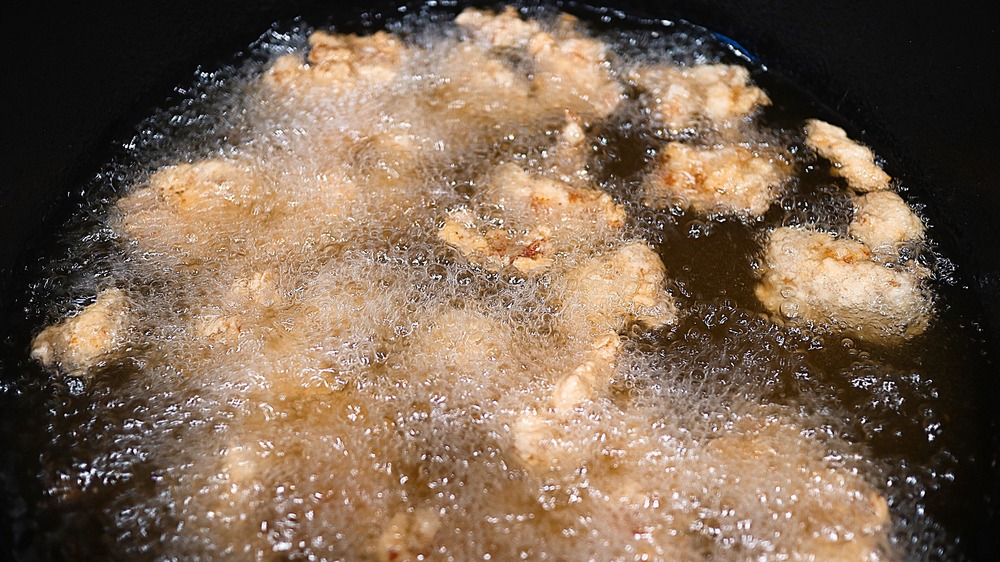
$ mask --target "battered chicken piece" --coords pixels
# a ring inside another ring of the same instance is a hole
[[[699,213],[759,217],[765,213],[780,193],[782,187],[791,176],[791,166],[777,151],[768,147],[749,148],[739,145],[726,145],[703,148],[670,141],[658,156],[658,168],[653,172],[647,192],[649,200],[656,206],[664,206],[679,200]]]
[[[77,314],[48,327],[36,336],[32,342],[31,357],[47,368],[53,368],[72,376],[86,376],[89,369],[95,366],[109,353],[122,343],[129,326],[129,304],[125,293],[119,289],[113,288],[101,292],[94,303],[90,304]]]
[[[844,178],[852,189],[859,192],[868,192],[888,189],[891,178],[874,161],[874,155],[870,149],[849,138],[844,130],[831,124],[812,118],[805,123],[806,143],[821,156],[829,160],[832,165],[831,170],[833,174]]]
[[[473,42],[502,56],[506,53],[524,51],[534,65],[532,87],[535,101],[540,103],[544,112],[568,110],[573,111],[589,119],[606,117],[617,107],[624,94],[624,88],[613,74],[607,46],[603,42],[579,33],[577,19],[565,14],[551,31],[544,30],[538,21],[521,19],[516,9],[508,7],[499,13],[471,8],[466,9],[457,18],[455,22],[470,33]]]
[[[552,393],[551,404],[556,414],[566,414],[581,403],[607,395],[611,379],[621,345],[621,338],[616,334],[610,334],[595,341],[587,359],[570,373],[558,380]]]
[[[160,169],[150,177],[146,187],[137,189],[117,202],[117,208],[121,214],[118,226],[126,238],[148,247],[191,252],[204,245],[209,246],[219,241],[211,237],[212,229],[205,225],[217,225],[223,228],[239,227],[238,223],[264,211],[260,190],[250,170],[230,161],[211,159],[189,164],[185,163]]]
[[[629,73],[629,78],[647,93],[654,119],[672,133],[676,134],[686,130],[696,129],[703,125],[718,129],[732,127],[752,114],[760,107],[771,103],[765,92],[753,84],[748,70],[741,66],[718,64],[709,64],[686,67],[664,64],[638,67]]]
[[[282,298],[277,285],[277,275],[271,270],[256,271],[251,276],[238,278],[231,284],[228,297],[231,303],[239,305],[268,306],[273,305]]]
[[[441,83],[423,103],[429,104],[440,112],[444,107],[449,116],[460,116],[466,127],[475,126],[491,126],[496,123],[532,121],[535,117],[535,109],[531,100],[531,84],[525,71],[494,55],[479,44],[464,42],[456,45],[443,62],[440,74]]]
[[[561,288],[561,297],[567,322],[572,325],[586,326],[585,331],[594,335],[585,339],[591,340],[609,332],[621,332],[627,323],[635,322],[654,328],[675,322],[677,318],[676,306],[666,287],[666,270],[658,255],[645,242],[632,242],[618,248],[609,254],[593,258],[568,272],[565,277],[555,281]]]
[[[624,96],[624,88],[613,73],[608,47],[598,39],[575,34],[540,32],[531,37],[528,49],[535,66],[533,85],[537,96],[546,107],[571,110],[589,120],[606,117],[614,111]]]
[[[490,180],[496,207],[503,210],[505,227],[481,227],[482,221],[468,209],[453,210],[438,233],[439,238],[455,248],[473,263],[495,272],[509,265],[525,273],[542,271],[551,265],[553,257],[561,248],[578,240],[579,236],[598,235],[603,231],[619,230],[624,226],[625,214],[623,208],[613,202],[609,195],[599,190],[577,188],[560,181],[530,174],[514,164],[499,166]]]
[[[533,36],[541,31],[541,25],[536,20],[522,20],[517,10],[512,6],[507,6],[500,12],[470,8],[463,10],[455,19],[456,24],[466,29],[475,41],[496,49],[525,48]]]
[[[754,513],[758,533],[768,522],[759,518],[761,506],[784,519],[780,524],[780,534],[794,538],[773,554],[807,560],[877,561],[885,559],[890,522],[887,501],[858,475],[846,469],[832,466],[822,460],[826,452],[816,439],[805,437],[799,428],[778,417],[769,416],[764,418],[749,419],[737,424],[737,430],[709,442],[703,454],[707,464],[714,467],[718,480],[710,485],[719,494],[710,501],[735,521]]]
[[[924,224],[908,205],[896,193],[889,191],[876,191],[854,198],[854,217],[849,226],[849,234],[873,249],[882,246],[895,246],[906,242],[923,238],[924,234]]]
[[[920,277],[913,272],[898,268],[890,268],[874,261],[868,247],[858,241],[838,238],[830,234],[787,227],[772,231],[766,245],[761,282],[756,286],[756,295],[775,320],[796,324],[813,323],[830,324],[866,340],[889,341],[916,336],[926,330],[931,314],[931,301],[920,287]]]
[[[394,515],[377,542],[377,557],[380,562],[411,562],[425,559],[431,551],[433,540],[441,525],[439,514],[431,508],[418,508],[410,512],[402,512]]]
[[[346,145],[351,155],[349,160],[353,175],[360,184],[384,190],[404,179],[418,173],[419,168],[426,163],[427,158],[422,149],[420,140],[403,131],[375,131]]]
[[[261,170],[235,160],[210,159],[161,168],[151,175],[146,184],[139,186],[117,202],[113,226],[132,250],[184,266],[198,267],[211,263],[221,268],[230,268],[236,256],[273,262],[279,255],[284,261],[292,257],[317,256],[328,249],[338,234],[356,228],[344,216],[356,209],[347,203],[357,202],[359,191],[350,179],[333,172],[312,178],[271,178]],[[378,189],[367,195],[371,200],[386,199],[385,189]],[[309,195],[309,206],[298,205],[297,199]],[[329,185],[316,185],[320,178]]]
[[[144,199],[155,198],[157,203],[181,215],[201,214],[223,208],[245,205],[252,202],[256,190],[251,170],[235,162],[217,159],[209,159],[190,164],[184,163],[160,169],[149,178],[147,190],[140,190],[119,201],[119,207],[125,209],[142,206]]]
[[[317,30],[309,38],[310,51],[304,62],[298,54],[283,55],[276,60],[264,75],[263,82],[274,91],[317,87],[333,89],[337,91],[347,91],[361,85],[375,85],[390,82],[396,77],[405,55],[406,49],[400,40],[392,34],[382,31],[366,36],[336,34]]]
[[[514,355],[511,327],[481,312],[455,308],[448,308],[428,318],[423,328],[408,344],[409,353],[418,355],[428,372],[433,372],[438,376],[455,375],[468,378],[469,382],[474,384],[478,379],[500,377],[511,378],[512,372],[521,369]],[[453,378],[449,377],[443,387],[455,386]]]
[[[537,478],[553,506],[578,503],[574,509],[592,517],[611,515],[607,523],[644,539],[644,548],[666,552],[678,560],[725,559],[737,548],[743,558],[874,561],[887,559],[890,519],[886,500],[852,469],[831,463],[828,448],[819,439],[807,435],[786,415],[761,406],[723,426],[722,436],[706,436],[690,441],[677,440],[677,435],[661,435],[646,419],[605,403],[588,405],[586,416],[548,411],[523,416],[513,425],[514,445],[528,473]],[[576,494],[573,500],[559,500],[559,494]]]

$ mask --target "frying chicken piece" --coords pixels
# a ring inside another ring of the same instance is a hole
[[[760,107],[771,103],[765,92],[753,84],[747,69],[741,66],[718,64],[709,64],[684,67],[666,64],[639,67],[629,73],[629,78],[647,93],[654,119],[672,133],[695,129],[704,124],[717,129],[730,127],[749,116]]]
[[[607,517],[606,523],[645,539],[642,548],[673,553],[673,559],[710,559],[737,546],[745,557],[758,558],[757,554],[783,559],[875,561],[886,559],[890,521],[887,501],[853,469],[832,462],[829,449],[819,438],[807,434],[782,412],[759,406],[705,435],[685,442],[676,433],[660,434],[632,413],[606,403],[588,405],[586,415],[544,411],[522,415],[512,427],[514,447],[526,469],[549,494],[572,494],[582,486],[587,491],[567,503],[579,502],[575,509],[593,517]],[[656,458],[662,462],[646,464],[643,460]],[[691,427],[695,434],[707,428]]]
[[[707,464],[715,467],[716,481],[710,484],[718,494],[710,501],[735,521],[756,513],[755,523],[765,527],[767,519],[759,517],[761,507],[783,518],[779,533],[798,539],[782,547],[797,558],[813,560],[873,561],[884,559],[890,522],[887,501],[857,474],[824,461],[825,451],[816,437],[805,437],[799,428],[776,416],[738,421],[739,430],[709,441],[703,453]]]
[[[409,353],[419,356],[419,361],[427,371],[440,377],[451,376],[440,386],[454,388],[457,384],[453,377],[464,377],[470,381],[493,378],[512,378],[512,370],[520,370],[520,365],[512,357],[514,353],[513,335],[510,326],[492,317],[477,311],[454,308],[447,308],[431,318],[409,343]]]
[[[250,170],[230,161],[211,159],[189,164],[181,164],[160,169],[150,177],[145,188],[139,188],[117,202],[117,209],[122,213],[117,227],[127,238],[143,246],[187,253],[196,253],[199,248],[209,248],[222,242],[211,234],[217,231],[239,227],[239,223],[266,212],[261,191]]]
[[[471,8],[465,10],[456,18],[456,23],[470,32],[472,41],[501,55],[511,51],[525,51],[534,66],[532,85],[535,101],[540,102],[544,111],[571,110],[589,119],[606,117],[617,107],[624,94],[624,88],[613,74],[607,45],[597,39],[583,35],[578,30],[578,20],[565,14],[551,31],[544,30],[538,21],[521,19],[516,9],[508,7],[499,13]]]
[[[531,100],[531,84],[527,71],[496,55],[480,44],[464,42],[457,44],[444,60],[438,77],[439,83],[428,98],[420,102],[449,117],[461,119],[463,128],[475,127],[492,128],[496,123],[530,122],[536,118],[534,105]]]
[[[119,206],[123,208],[138,207],[143,203],[142,199],[153,199],[174,212],[183,215],[200,214],[213,211],[220,208],[244,205],[252,201],[255,188],[251,171],[231,161],[210,159],[190,164],[180,164],[160,169],[149,178],[147,190],[138,191],[120,201]]]
[[[425,559],[431,550],[433,540],[441,525],[440,517],[437,511],[430,508],[418,508],[412,511],[396,513],[391,519],[377,542],[377,557],[380,562],[412,562]]]
[[[476,42],[498,49],[525,48],[532,37],[541,31],[541,26],[537,20],[523,20],[513,6],[507,6],[500,12],[495,12],[473,8],[466,8],[455,18],[455,23],[468,31]]]
[[[275,180],[259,169],[234,160],[210,159],[164,167],[152,174],[145,185],[141,185],[117,202],[113,225],[132,250],[150,254],[187,266],[200,266],[211,262],[221,268],[231,267],[235,256],[256,260],[272,261],[278,256],[285,260],[294,255],[316,255],[327,250],[340,229],[354,230],[353,222],[341,219],[356,208],[347,204],[359,199],[359,191],[351,179],[331,173],[296,181],[286,177]],[[381,185],[365,194],[371,200],[384,200],[395,195]],[[297,205],[296,199],[311,192],[309,206]]]
[[[844,130],[831,124],[815,119],[806,120],[805,128],[807,145],[813,148],[821,156],[829,160],[832,165],[831,170],[833,174],[844,178],[852,189],[859,192],[868,192],[888,189],[891,178],[875,161],[873,152],[867,147],[849,138]]]
[[[924,225],[921,220],[899,195],[891,191],[876,191],[854,198],[854,217],[849,226],[849,234],[873,249],[882,246],[895,246],[905,242],[924,238]]]
[[[235,304],[251,304],[257,306],[269,306],[275,304],[281,297],[277,284],[277,275],[271,270],[256,271],[248,277],[240,277],[231,284],[229,291],[229,300]]]
[[[350,34],[336,34],[317,30],[309,38],[310,51],[304,62],[297,54],[283,55],[276,60],[264,75],[263,82],[275,91],[312,87],[331,88],[338,91],[346,91],[361,85],[376,85],[392,81],[396,76],[404,58],[406,49],[400,40],[392,34],[382,31],[366,36]]]
[[[421,149],[420,140],[413,135],[397,131],[373,131],[365,136],[345,144],[351,156],[349,160],[353,177],[357,178],[359,183],[384,191],[391,185],[395,185],[401,180],[418,173],[419,168],[426,163],[426,155]]]
[[[570,245],[581,237],[622,229],[625,218],[624,209],[614,203],[609,195],[599,190],[577,188],[560,181],[530,174],[513,163],[498,167],[490,181],[493,191],[496,207],[503,210],[505,227],[482,227],[480,218],[467,209],[458,209],[451,213],[438,233],[439,238],[455,248],[474,263],[494,272],[510,265],[525,273],[543,270],[551,265],[553,257],[562,247]]]
[[[558,380],[552,393],[551,404],[556,414],[566,414],[581,403],[606,395],[617,360],[617,355],[621,346],[621,338],[616,334],[610,334],[595,341],[587,359],[568,374]]]
[[[703,148],[670,141],[658,156],[658,167],[652,175],[647,194],[654,205],[661,206],[679,200],[697,212],[757,217],[765,213],[780,193],[782,185],[791,177],[791,166],[776,150],[766,147],[752,149],[739,145],[726,145]]]
[[[675,322],[677,318],[676,306],[666,287],[666,270],[658,255],[645,242],[633,242],[620,247],[611,253],[593,258],[583,263],[556,281],[561,287],[564,313],[569,324],[582,326],[594,336],[585,339],[591,340],[609,332],[621,332],[629,322],[636,322],[654,328]]]
[[[499,271],[508,266],[512,266],[524,273],[529,273],[547,268],[553,261],[548,255],[552,250],[548,240],[552,234],[552,229],[544,225],[534,228],[525,234],[518,236],[499,228],[488,228],[484,231],[478,227],[480,220],[472,213],[466,209],[459,209],[450,213],[438,234],[439,238],[458,250],[461,254],[474,263],[490,271]]]
[[[624,88],[612,71],[609,50],[606,44],[597,39],[576,34],[540,32],[532,36],[528,49],[535,65],[534,80],[535,93],[545,106],[573,111],[587,119],[596,119],[606,117],[612,113],[624,97]]]
[[[55,368],[64,373],[73,376],[86,376],[89,369],[95,366],[109,353],[122,343],[129,326],[129,304],[125,293],[119,289],[112,288],[101,292],[94,303],[90,304],[77,314],[45,329],[35,337],[32,343],[31,357],[47,368]]]
[[[499,204],[516,215],[529,216],[535,220],[546,221],[554,228],[563,227],[562,223],[578,221],[613,230],[622,229],[626,218],[624,209],[613,201],[609,195],[601,190],[577,188],[562,182],[531,174],[514,164],[499,166],[492,179]]]
[[[913,337],[923,332],[927,327],[931,313],[931,302],[920,286],[920,275],[901,268],[890,268],[873,260],[871,251],[863,243],[820,232],[783,227],[772,232],[766,245],[761,282],[756,287],[757,297],[776,320],[797,324],[814,322],[833,325],[864,339],[876,341]]]

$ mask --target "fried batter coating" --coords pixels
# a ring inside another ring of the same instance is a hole
[[[543,270],[551,265],[553,257],[562,248],[575,242],[580,236],[597,235],[604,231],[620,230],[624,225],[625,215],[623,208],[613,202],[609,195],[599,190],[577,188],[560,181],[530,174],[515,164],[506,164],[497,168],[490,181],[496,206],[503,211],[505,227],[482,227],[480,218],[467,209],[458,209],[451,213],[438,233],[439,238],[455,248],[473,263],[495,272],[509,265],[525,273]]]
[[[587,359],[572,371],[558,380],[552,393],[551,404],[556,413],[564,414],[586,401],[595,399],[607,395],[611,377],[616,366],[617,356],[621,346],[621,338],[617,334],[611,333],[593,343]]]
[[[899,195],[891,191],[876,191],[859,196],[854,201],[855,210],[853,219],[849,226],[849,234],[873,249],[882,246],[895,246],[905,242],[924,238],[924,225],[921,220]]]
[[[757,217],[765,213],[780,193],[782,185],[791,177],[791,165],[773,149],[766,147],[752,149],[739,145],[726,145],[703,148],[677,142],[669,142],[657,158],[658,167],[652,175],[647,192],[652,203],[658,207],[679,200],[697,212]]]
[[[602,41],[579,33],[577,19],[564,14],[553,30],[545,30],[536,20],[522,20],[515,8],[508,7],[499,13],[471,8],[464,10],[455,22],[469,31],[474,42],[501,54],[512,51],[521,51],[529,57],[534,67],[532,84],[534,100],[543,106],[543,111],[570,110],[590,119],[606,117],[617,107],[624,94],[624,88],[612,72],[609,49]]]
[[[695,129],[704,124],[714,128],[731,127],[752,114],[760,107],[771,103],[765,92],[753,84],[747,69],[741,66],[718,64],[709,64],[686,67],[664,64],[639,67],[629,73],[629,78],[647,93],[654,119],[672,133]]]
[[[590,517],[608,516],[607,524],[644,538],[641,547],[668,559],[691,560],[713,559],[737,547],[747,557],[757,558],[754,552],[779,559],[874,561],[887,559],[889,519],[887,500],[852,469],[832,462],[824,442],[805,433],[785,412],[758,406],[728,423],[718,436],[710,435],[684,442],[666,435],[606,403],[586,405],[587,415],[550,410],[523,416],[513,426],[514,446],[529,473],[541,481],[555,510],[574,503]]]
[[[549,32],[542,32],[533,36],[529,45],[529,51],[535,63],[534,84],[536,94],[547,106],[570,110],[588,118],[602,118],[612,114],[624,96],[624,88],[613,74],[608,47],[600,40],[575,34],[564,37]]]
[[[849,138],[844,130],[831,124],[815,119],[810,119],[805,123],[806,143],[820,155],[832,162],[831,173],[844,178],[852,189],[859,192],[868,192],[888,189],[891,178],[875,161],[873,152],[867,147]]]
[[[444,107],[450,115],[460,115],[466,126],[490,126],[495,123],[532,121],[535,117],[535,108],[532,101],[531,83],[525,71],[496,56],[479,44],[464,42],[456,45],[443,62],[440,73],[440,85],[433,90],[432,97],[425,102],[440,110]]]
[[[677,318],[676,306],[666,289],[666,269],[658,255],[645,242],[632,242],[618,248],[608,255],[596,257],[567,272],[564,279],[555,280],[561,285],[565,314],[572,322],[583,321],[593,333],[621,332],[627,323],[635,322],[654,328],[675,322]]]
[[[502,49],[517,48],[525,48],[533,36],[542,30],[538,20],[523,20],[513,6],[507,6],[500,12],[495,12],[473,8],[466,8],[455,18],[455,23],[469,31],[474,41],[484,44],[492,48]]]
[[[916,273],[899,268],[890,268],[873,260],[871,251],[863,243],[820,232],[784,227],[772,232],[766,245],[761,282],[756,286],[756,296],[776,320],[797,324],[810,323],[830,324],[866,340],[887,341],[915,336],[926,330],[931,314],[931,302],[920,286],[920,277]]]
[[[97,365],[101,359],[121,344],[129,326],[129,305],[125,292],[113,288],[101,292],[94,303],[90,304],[77,314],[46,328],[33,339],[30,357],[48,368],[54,368],[71,376],[86,376],[89,369]]]
[[[160,169],[149,178],[146,187],[137,189],[117,202],[117,208],[121,214],[118,228],[126,238],[147,247],[166,252],[196,253],[203,248],[208,252],[220,241],[212,237],[211,233],[219,228],[231,228],[260,214],[263,209],[258,186],[250,170],[233,162],[214,159],[188,164],[180,164]]]
[[[441,521],[438,513],[430,508],[417,508],[412,511],[401,512],[394,515],[378,540],[377,549],[378,560],[382,562],[411,562],[425,559],[431,551],[432,542],[441,526]]]
[[[328,184],[310,198],[310,206],[297,205],[294,200],[317,186],[286,180],[281,185],[263,175],[260,169],[232,160],[209,159],[161,168],[117,203],[113,227],[129,245],[143,252],[153,253],[178,264],[195,266],[209,264],[227,269],[235,256],[264,260],[286,259],[292,253],[308,252],[313,255],[324,250],[339,227],[352,228],[347,222],[335,220],[351,210],[347,203],[355,199],[358,190],[348,178],[339,178],[334,174],[320,176]],[[385,197],[386,189],[372,190],[371,198]]]
[[[775,513],[786,518],[782,525],[788,535],[797,538],[792,544],[783,545],[783,550],[801,559],[859,561],[884,560],[889,518],[887,501],[858,475],[848,470],[820,462],[824,453],[816,439],[804,436],[799,428],[776,416],[768,416],[762,419],[741,420],[739,430],[710,441],[705,450],[708,464],[714,466],[721,481],[714,483],[719,494],[711,501],[729,509],[732,517],[738,520],[744,513],[755,513],[763,501]]]
[[[550,151],[548,155],[552,163],[551,169],[562,181],[575,185],[586,185],[590,177],[587,169],[588,151],[586,126],[580,116],[567,110],[564,123],[556,142]]]
[[[392,34],[382,31],[366,36],[338,34],[317,30],[309,38],[310,51],[305,61],[295,54],[284,55],[275,60],[264,76],[263,82],[274,91],[317,87],[346,91],[361,85],[376,85],[392,81],[397,75],[407,50],[400,40]]]

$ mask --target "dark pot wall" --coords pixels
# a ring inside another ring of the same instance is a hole
[[[850,1],[835,2],[703,0],[648,1],[608,2],[634,15],[673,19],[679,16],[735,39],[771,69],[804,88],[856,126],[863,139],[889,160],[889,171],[906,181],[940,230],[937,238],[951,238],[962,276],[977,289],[985,308],[994,350],[1000,350],[1000,237],[994,217],[1000,212],[1000,185],[993,163],[1000,151],[1000,68],[991,52],[997,42],[996,24],[982,14],[956,5]],[[133,125],[169,97],[174,86],[190,82],[194,68],[226,58],[258,37],[271,22],[299,15],[346,14],[356,19],[363,9],[350,3],[265,0],[257,3],[179,0],[158,5],[139,3],[79,3],[59,11],[33,5],[33,15],[7,23],[4,37],[7,57],[4,83],[3,172],[0,176],[0,313],[17,284],[17,273],[48,231],[67,218],[78,190],[110,152],[112,140],[128,138]],[[982,537],[972,540],[983,553],[1000,542],[994,514],[984,514]]]

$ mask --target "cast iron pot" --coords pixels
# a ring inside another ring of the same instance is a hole
[[[771,70],[812,94],[818,107],[838,114],[887,161],[890,174],[903,180],[927,207],[925,213],[942,232],[943,250],[958,261],[961,281],[971,286],[982,304],[984,329],[994,357],[981,390],[995,404],[1000,325],[1000,238],[994,217],[1000,212],[1000,187],[994,165],[1000,150],[1000,74],[992,52],[997,42],[996,24],[985,15],[958,5],[847,0],[835,2],[703,0],[562,3],[569,11],[607,13],[619,10],[636,17],[686,20],[732,38]],[[394,14],[400,2],[373,2],[363,6],[340,2],[266,0],[259,2],[178,0],[160,5],[137,3],[82,3],[57,11],[39,7],[5,26],[3,169],[0,191],[0,305],[2,357],[27,347],[27,335],[6,328],[18,325],[17,296],[24,290],[25,276],[59,227],[85,195],[81,188],[109,156],[114,143],[131,137],[136,123],[169,98],[175,85],[188,83],[199,64],[211,68],[254,40],[273,22],[303,16],[313,24],[338,23],[359,29],[380,24],[382,14]],[[980,462],[979,479],[962,501],[968,511],[955,515],[949,533],[969,559],[991,559],[1000,544],[1000,526],[995,501],[1000,491],[995,438]],[[37,557],[43,550],[14,548],[36,529],[13,529],[8,520],[36,491],[14,468],[20,422],[5,420],[0,430],[5,439],[0,488],[6,504],[0,516],[0,559],[19,551],[21,557]],[[9,374],[0,362],[0,409],[24,408],[8,389]]]

